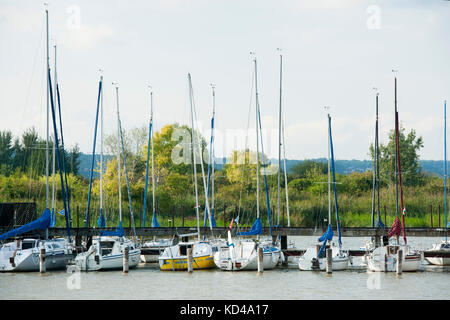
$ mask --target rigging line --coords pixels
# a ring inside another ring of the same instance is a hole
[[[28,105],[29,99],[31,92],[32,83],[36,68],[38,53],[41,49],[42,40],[43,36],[42,36],[44,32],[45,18],[42,21],[41,27],[41,31],[38,42],[37,48],[35,52],[31,75],[29,79],[27,93],[25,97],[25,105],[23,109],[20,124],[24,123],[23,119]]]

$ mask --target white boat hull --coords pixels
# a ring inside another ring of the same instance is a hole
[[[93,243],[88,251],[78,254],[75,259],[75,264],[80,270],[85,271],[114,270],[123,269],[124,249],[128,246],[128,268],[134,268],[139,264],[141,252],[140,249],[134,247],[131,241],[124,238],[116,237],[99,237],[92,241]],[[107,253],[105,252],[105,248],[108,243]],[[98,251],[102,249],[102,254]]]
[[[400,247],[403,252],[402,261],[402,272],[411,272],[418,271],[422,261],[420,254],[410,249],[409,246],[391,246],[398,248],[392,253],[387,254],[387,247],[383,246],[376,249],[367,257],[367,262],[368,270],[375,272],[396,272],[397,268],[398,260],[398,251]]]
[[[69,261],[75,257],[72,253],[72,248],[64,239],[52,240],[46,240],[26,239],[22,242],[33,244],[33,248],[21,249],[22,243],[17,248],[17,242],[10,242],[0,249],[0,272],[40,271],[40,248],[46,248],[45,263],[46,270],[64,270]]]
[[[303,271],[325,271],[327,262],[325,257],[317,259],[317,247],[312,247],[307,249],[303,255],[298,258],[298,268]],[[348,254],[344,251],[340,252],[339,248],[333,247],[332,250],[332,271],[340,271],[348,269],[350,259]]]
[[[233,260],[230,256],[230,252],[229,249],[224,249],[220,251],[215,253],[214,258],[214,262],[219,269],[228,271],[249,270],[258,270],[258,259],[257,250],[252,250],[250,254],[237,255],[235,252],[235,257]],[[263,249],[263,258],[262,262],[263,270],[270,270],[274,268],[278,265],[282,263],[284,257],[282,253],[278,248],[274,247],[268,247]],[[239,251],[239,249],[235,250],[235,251]]]
[[[431,264],[441,266],[446,266],[450,265],[450,258],[444,257],[427,257],[426,260]],[[450,251],[450,243],[446,241],[441,241],[443,242],[433,245],[433,249],[426,251],[429,252],[436,252],[449,253]]]

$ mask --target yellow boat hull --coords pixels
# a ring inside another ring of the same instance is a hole
[[[170,271],[187,270],[188,268],[187,258],[175,258],[173,259],[170,258],[166,259],[159,259],[160,269],[163,271]],[[214,258],[209,255],[204,256],[193,257],[193,270],[206,269],[215,268],[216,266],[214,262]]]

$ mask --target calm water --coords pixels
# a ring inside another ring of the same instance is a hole
[[[371,273],[359,267],[360,258],[355,257],[353,270],[337,272],[327,276],[324,272],[308,272],[293,268],[283,268],[266,271],[258,276],[257,271],[237,272],[227,272],[216,270],[195,271],[191,274],[184,272],[161,272],[156,264],[142,264],[125,275],[120,271],[94,272],[71,274],[61,271],[48,272],[42,276],[37,273],[0,273],[0,299],[196,299],[200,300],[219,299],[262,299],[382,299],[450,299],[450,267],[439,267],[424,264],[418,273],[404,273],[398,277],[395,273]],[[417,238],[409,237],[409,243],[419,249],[427,249],[440,238]],[[356,249],[362,246],[367,238],[343,238],[344,247],[348,249]],[[292,237],[298,248],[305,248],[315,242],[318,237]]]

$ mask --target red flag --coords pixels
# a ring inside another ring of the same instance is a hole
[[[231,231],[233,227],[233,221],[235,220],[231,219],[230,226],[229,227]]]
[[[398,217],[395,218],[395,219],[392,227],[388,234],[389,239],[390,237],[394,236],[398,237],[401,233],[401,226],[400,221]]]

